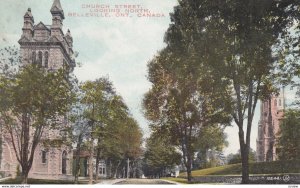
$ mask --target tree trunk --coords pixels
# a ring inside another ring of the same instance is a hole
[[[22,133],[21,138],[24,141],[22,145],[21,144],[20,158],[22,169],[22,184],[27,184],[28,180],[28,174],[31,167],[28,160],[29,148],[29,142],[30,138],[29,131],[29,118],[27,114],[23,114],[22,117]],[[14,142],[13,138],[12,141],[13,142]]]
[[[98,168],[100,160],[100,147],[97,147],[96,162],[96,172],[95,181],[97,181],[99,176],[99,168]]]
[[[28,184],[28,176],[29,170],[28,169],[24,169],[24,171],[22,168],[23,173],[22,171],[22,180],[21,184]]]
[[[242,163],[242,184],[248,184],[249,182],[249,166],[248,159],[249,147],[245,144],[244,137],[244,133],[242,128],[239,128],[239,136],[240,148]],[[243,126],[238,126],[241,127]]]
[[[121,163],[121,161],[119,161],[116,167],[115,172],[113,178],[116,178],[118,171],[118,169]]]
[[[75,170],[75,184],[78,184],[79,173],[80,165],[80,152],[81,148],[80,145],[81,147],[82,138],[82,134],[80,134],[78,138],[78,141],[76,151],[76,155]]]
[[[0,124],[0,166],[1,168],[2,156],[2,149],[3,151],[2,146],[2,124]]]
[[[192,170],[191,166],[192,162],[190,157],[188,154],[187,159],[188,157],[187,163],[187,167],[186,165],[187,171],[187,179],[189,183],[191,182],[192,178],[191,170]]]
[[[129,177],[129,158],[127,158],[127,175],[126,176],[128,180]]]
[[[242,156],[242,184],[249,184],[249,164],[248,157],[249,159],[248,155],[249,156],[247,151],[245,150],[249,150],[247,146],[244,148],[244,152],[240,152],[243,153]]]
[[[93,184],[93,163],[94,149],[93,138],[91,138],[91,147],[89,161],[89,184]]]

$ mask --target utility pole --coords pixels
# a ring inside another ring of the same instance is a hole
[[[89,184],[93,184],[93,167],[94,151],[94,141],[93,136],[94,126],[94,122],[93,120],[89,122],[91,125],[90,141],[90,150],[89,165]]]

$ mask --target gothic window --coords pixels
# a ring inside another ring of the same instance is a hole
[[[38,65],[41,66],[42,66],[42,56],[43,56],[41,51],[39,51],[38,54]]]
[[[276,108],[277,104],[277,99],[275,99],[274,101],[274,105]]]
[[[281,106],[281,99],[279,99],[279,106]]]
[[[42,157],[42,163],[46,163],[46,151],[42,150],[42,154],[41,159]]]
[[[65,151],[63,151],[62,156],[62,174],[66,174],[67,159],[67,152]]]
[[[66,70],[67,64],[66,66],[66,62],[67,61],[63,60],[63,70]]]
[[[36,63],[36,52],[34,50],[32,53],[32,62],[33,64]]]
[[[44,57],[45,55],[44,62],[45,60],[44,65],[45,66],[43,67],[48,68],[48,55],[49,57],[48,51],[46,51]]]

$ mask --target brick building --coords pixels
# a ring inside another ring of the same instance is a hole
[[[22,30],[22,35],[19,41],[21,58],[23,64],[36,63],[49,70],[55,70],[62,68],[69,70],[71,72],[75,66],[73,55],[73,40],[69,30],[65,35],[62,29],[64,17],[64,12],[61,5],[60,0],[54,0],[50,11],[52,15],[52,25],[47,25],[41,22],[37,24],[34,23],[34,18],[29,7],[24,16],[24,24]],[[72,164],[73,154],[71,146],[64,144],[54,147],[46,148],[41,144],[39,144],[35,151],[33,164],[29,174],[29,178],[44,179],[72,179]],[[18,163],[9,136],[2,134],[2,151],[0,171],[7,176],[9,175],[14,176],[16,175]],[[44,131],[42,138],[52,140],[61,139],[61,131],[48,129]],[[62,126],[70,126],[68,121],[62,117],[61,120]]]
[[[285,102],[284,99],[284,92],[282,89],[280,93],[278,96],[274,96],[264,101],[262,101],[261,105],[261,109],[260,120],[258,124],[258,136],[256,142],[256,148],[257,160],[258,162],[269,161],[273,161],[277,159],[278,148],[276,147],[277,135],[278,132],[280,128],[280,120],[283,118]]]

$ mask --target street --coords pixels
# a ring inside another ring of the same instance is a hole
[[[165,180],[155,179],[126,179],[124,180],[116,183],[114,183],[119,185],[120,184],[174,184],[176,183],[172,183]]]

